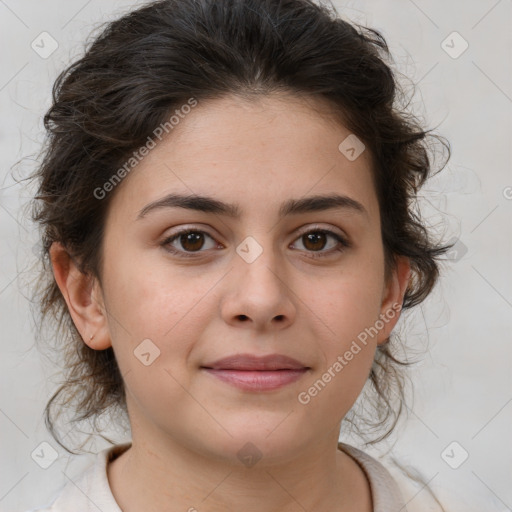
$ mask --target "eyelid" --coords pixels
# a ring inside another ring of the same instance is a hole
[[[352,247],[352,243],[348,236],[343,233],[341,234],[331,227],[323,227],[317,224],[313,224],[305,227],[294,240],[294,241],[299,239],[306,234],[313,232],[323,233],[333,238],[337,241],[338,246],[326,251],[323,250],[319,251],[306,251],[307,255],[306,257],[312,259],[328,258],[334,254],[343,252]]]
[[[312,231],[322,231],[334,234],[343,238],[348,241],[348,236],[344,232],[340,230],[341,232],[336,231],[334,226],[330,226],[326,227],[316,223],[307,225],[300,229],[298,237],[308,233]]]
[[[331,227],[327,228],[317,224],[303,226],[294,238],[292,243],[306,234],[313,232],[320,232],[332,237],[343,247],[333,248],[327,251],[305,251],[310,255],[307,257],[316,258],[327,257],[336,252],[340,252],[352,246],[352,244],[349,239],[344,233],[340,234]],[[160,244],[165,250],[180,257],[198,257],[202,253],[206,253],[210,250],[188,251],[184,251],[173,248],[171,244],[181,236],[191,232],[203,234],[212,239],[218,245],[224,245],[217,241],[216,237],[212,235],[206,230],[196,226],[184,226],[177,231],[170,235],[166,236]]]
[[[177,231],[165,237],[159,245],[163,247],[166,251],[179,257],[190,258],[196,257],[202,253],[208,252],[202,250],[193,252],[189,252],[180,250],[174,248],[171,244],[175,241],[181,236],[187,234],[191,232],[203,234],[212,239],[218,247],[219,243],[214,236],[204,229],[192,226],[187,227],[182,227]]]

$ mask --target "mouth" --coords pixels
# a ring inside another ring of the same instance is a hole
[[[224,382],[244,390],[255,391],[268,391],[277,389],[292,383],[301,378],[311,368],[298,361],[285,355],[275,354],[260,357],[249,354],[236,354],[236,355],[221,359],[214,362],[206,364],[200,368],[210,375]]]

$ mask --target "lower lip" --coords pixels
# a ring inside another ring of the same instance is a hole
[[[294,370],[258,371],[222,370],[217,370],[204,368],[204,370],[221,380],[241,389],[255,391],[266,391],[278,389],[296,381],[302,377],[308,369]]]

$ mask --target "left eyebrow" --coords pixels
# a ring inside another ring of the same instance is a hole
[[[196,195],[171,194],[148,204],[141,209],[136,218],[141,219],[151,211],[162,208],[169,208],[176,207],[208,213],[224,215],[234,218],[240,218],[242,212],[239,204],[225,203],[211,197]],[[354,199],[344,195],[334,194],[329,195],[318,195],[297,199],[291,199],[282,204],[278,214],[280,219],[288,215],[322,211],[333,209],[342,209],[352,211],[356,213],[368,215],[367,211],[362,204]]]

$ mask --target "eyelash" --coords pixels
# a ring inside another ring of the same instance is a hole
[[[319,233],[332,236],[340,245],[342,247],[333,248],[327,251],[307,251],[312,253],[308,257],[315,259],[327,257],[331,255],[335,252],[342,252],[346,249],[351,247],[351,244],[343,237],[337,233],[323,228],[316,228],[302,233],[297,239],[312,233]],[[199,257],[196,255],[206,251],[187,252],[178,250],[171,246],[172,243],[181,236],[192,233],[197,233],[204,234],[213,239],[207,232],[200,230],[191,228],[187,228],[180,231],[165,239],[161,244],[164,249],[169,252],[180,257],[187,258]]]

